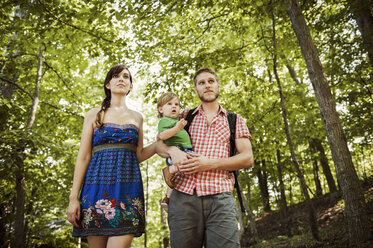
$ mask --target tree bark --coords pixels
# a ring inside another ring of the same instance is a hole
[[[287,204],[286,199],[285,189],[282,174],[282,167],[280,151],[281,150],[277,149],[277,165],[276,165],[279,179],[279,183],[281,198],[280,200],[281,204],[281,213],[283,218],[287,218],[288,214]]]
[[[31,129],[34,123],[36,116],[36,112],[39,105],[39,95],[41,82],[42,72],[42,58],[43,60],[42,49],[40,45],[39,50],[38,60],[37,71],[35,86],[35,89],[33,97],[33,100],[30,113],[29,118],[27,125],[27,129]]]
[[[368,228],[366,205],[361,186],[351,159],[351,155],[348,149],[347,142],[342,129],[336,109],[336,105],[326,78],[316,49],[301,10],[296,0],[291,0],[287,10],[289,17],[301,48],[302,53],[306,63],[310,79],[315,92],[316,97],[320,110],[330,146],[333,159],[335,164],[337,177],[339,181],[345,202],[345,209],[349,232],[350,242],[350,246],[358,246],[369,239],[370,235]]]
[[[322,145],[322,143],[320,139],[315,139],[311,142],[313,142],[318,152],[318,158],[320,162],[321,166],[323,170],[323,174],[324,174],[328,184],[329,190],[330,193],[334,193],[338,191],[336,186],[335,181],[331,172],[327,157],[325,153],[325,151]]]
[[[16,204],[15,227],[14,225],[15,230],[15,234],[14,247],[17,248],[23,248],[25,243],[25,235],[24,237],[25,231],[24,221],[25,201],[25,181],[24,168],[24,164],[22,159],[18,159],[18,168],[16,172],[16,193],[17,195],[16,200]],[[23,152],[23,147],[20,152],[24,153]]]
[[[24,163],[23,159],[18,159],[18,168],[16,172],[16,191],[17,195],[16,202],[16,209],[15,232],[14,248],[21,248],[25,247],[25,186],[25,182]],[[41,81],[42,71],[42,60],[43,58],[42,49],[40,45],[39,50],[37,72],[35,84],[35,90],[34,94],[30,113],[26,127],[27,130],[33,129],[32,128],[35,120],[36,112],[39,102],[39,94]],[[20,154],[24,154],[25,144],[20,144]]]
[[[148,214],[148,210],[149,194],[149,163],[147,159],[146,164],[146,183],[145,206],[145,216],[149,215]],[[147,234],[145,231],[144,236],[144,247],[146,248],[147,246]],[[147,225],[146,218],[145,220],[145,224]]]
[[[25,212],[26,216],[30,216],[30,218],[25,220],[25,226],[24,230],[25,236],[25,247],[29,247],[30,245],[30,235],[32,232],[33,231],[28,228],[28,223],[31,221],[32,224],[35,218],[32,216],[33,206],[33,201],[35,196],[38,189],[37,187],[36,187],[31,190],[30,199],[29,203],[28,201],[27,207],[25,210]]]
[[[162,224],[161,229],[164,230],[166,229],[166,221],[165,210],[161,207],[161,203],[162,199],[160,199],[159,203],[161,214],[161,222]],[[160,244],[160,247],[164,247],[165,248],[169,247],[169,238],[167,237],[163,237],[162,242],[162,244]]]
[[[294,147],[291,135],[290,136],[290,131],[287,118],[287,110],[286,110],[282,87],[277,71],[277,60],[276,43],[275,20],[272,8],[271,7],[272,22],[272,26],[273,34],[272,36],[274,52],[273,57],[273,68],[279,91],[280,98],[281,102],[282,113],[287,140],[293,163],[297,172],[297,176],[298,176],[303,194],[305,197],[306,204],[308,209],[309,219],[309,223],[312,235],[315,240],[319,240],[319,234],[317,224],[316,214],[311,200],[307,189],[307,185],[303,173],[300,168],[298,161],[295,154]]]
[[[14,84],[10,83],[10,82],[16,83],[19,77],[19,73],[16,73],[13,78],[14,79],[8,80],[11,82],[4,81],[2,79],[3,83],[0,87],[0,91],[1,97],[5,98],[6,99],[10,99],[12,97],[14,90],[15,87]]]
[[[251,195],[250,184],[248,184],[247,189],[248,189],[247,198],[242,194],[243,203],[248,215],[247,214],[250,224],[250,232],[252,236],[254,243],[257,243],[259,240],[258,232],[256,227],[255,218],[255,217],[250,206],[251,199]]]
[[[331,193],[337,192],[337,190],[334,179],[331,173],[329,163],[322,145],[322,143],[320,139],[312,139],[312,141],[311,141],[314,145],[316,149],[319,153],[318,156],[318,160],[319,160],[323,170],[323,172],[327,180],[330,194]],[[294,68],[287,64],[286,66],[294,82],[299,86],[301,86],[301,84],[296,75]],[[305,105],[303,101],[302,104],[305,108]]]
[[[263,207],[263,209],[265,212],[269,212],[271,210],[269,200],[268,184],[267,175],[265,164],[265,163],[264,159],[261,164],[263,165],[261,167],[257,167],[257,174],[260,191],[261,195],[261,199]]]
[[[286,64],[286,66],[288,70],[291,77],[295,83],[299,86],[301,86],[301,82],[299,81],[296,73],[293,67],[288,64]]]
[[[242,212],[240,204],[236,202],[237,207],[238,211],[237,210],[238,217],[239,227],[240,225],[239,232],[239,238],[242,239],[245,229],[244,217]],[[242,193],[241,196],[243,195]]]
[[[349,1],[350,5],[350,8],[356,20],[358,27],[359,30],[362,36],[363,43],[363,47],[366,51],[368,54],[369,60],[371,65],[373,66],[373,19],[372,12],[373,4],[371,0],[355,0],[353,1]]]
[[[316,149],[314,144],[311,139],[310,141],[309,139],[309,145],[312,159],[313,169],[314,180],[316,189],[316,196],[321,196],[322,194],[322,189],[320,180],[319,175],[319,169],[317,161],[316,153]]]
[[[0,97],[6,99],[10,99],[12,96],[15,88],[15,84],[17,81],[19,77],[20,73],[18,71],[13,77],[12,79],[4,78],[5,77],[0,77]],[[0,122],[4,124],[9,117],[9,108],[7,107],[2,107],[0,110]],[[7,126],[5,125],[1,125],[0,127],[0,131],[6,130]]]

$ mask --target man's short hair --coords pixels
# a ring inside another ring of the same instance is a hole
[[[202,67],[204,68],[199,69],[196,73],[193,79],[194,83],[194,87],[197,83],[196,79],[199,74],[206,72],[211,74],[214,75],[215,78],[218,83],[219,83],[218,77],[215,71],[211,68],[207,67]]]

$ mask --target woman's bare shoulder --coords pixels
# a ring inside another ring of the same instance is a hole
[[[96,119],[97,114],[100,110],[100,108],[95,108],[91,109],[86,113],[84,118],[86,119],[84,120],[88,120],[92,121]]]
[[[143,115],[141,113],[134,110],[129,110],[132,112],[130,112],[132,116],[133,116],[135,121],[137,124],[137,126],[141,126],[143,121]]]

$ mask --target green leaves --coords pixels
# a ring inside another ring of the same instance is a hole
[[[319,111],[297,41],[287,16],[283,2],[255,1],[163,1],[151,0],[138,2],[124,1],[5,1],[0,11],[0,78],[14,80],[15,86],[1,80],[0,115],[0,173],[1,177],[0,192],[3,199],[15,199],[15,181],[14,172],[17,167],[17,160],[24,161],[26,173],[26,202],[34,202],[26,216],[34,233],[28,234],[31,243],[58,245],[65,239],[72,247],[74,242],[69,235],[71,226],[63,222],[79,143],[84,114],[90,109],[101,104],[104,74],[113,64],[124,63],[136,70],[136,77],[147,82],[140,95],[149,105],[144,125],[156,126],[155,113],[151,108],[160,94],[170,90],[178,94],[185,109],[199,105],[199,100],[193,90],[193,78],[195,71],[204,66],[210,66],[217,71],[221,85],[219,102],[228,110],[239,113],[244,117],[251,132],[255,159],[267,161],[267,169],[270,185],[271,204],[276,205],[276,185],[278,177],[275,167],[277,162],[276,151],[281,151],[286,191],[290,201],[296,202],[301,200],[288,152],[281,116],[278,92],[273,73],[272,25],[268,8],[273,7],[276,23],[276,47],[279,76],[282,82],[288,114],[290,128],[300,161],[306,169],[311,167],[311,155],[308,149],[308,140],[314,138],[325,139]],[[364,158],[369,157],[372,140],[372,70],[367,61],[356,25],[344,3],[330,2],[315,3],[311,1],[303,4],[304,12],[338,105],[345,130],[361,175],[368,176],[371,163]],[[148,242],[155,245],[164,237],[168,237],[167,228],[159,232],[160,215],[158,202],[164,193],[160,171],[164,160],[151,159],[148,165],[153,171],[142,177],[149,180]],[[31,132],[25,131],[35,86],[38,48],[41,44],[44,54],[39,106],[37,110],[35,124]],[[261,211],[259,190],[253,170],[242,173],[243,188],[247,191],[246,185],[251,185],[253,210],[257,213]],[[10,211],[6,216],[6,225],[15,219]],[[306,180],[310,183],[313,176],[310,170],[306,170]],[[12,202],[3,200],[2,204],[11,209]]]

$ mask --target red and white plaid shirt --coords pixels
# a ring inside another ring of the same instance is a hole
[[[230,151],[230,141],[229,143],[230,133],[229,124],[227,118],[227,111],[220,106],[219,112],[212,120],[210,126],[207,125],[207,117],[200,105],[194,112],[198,111],[191,124],[189,130],[191,137],[194,152],[212,159],[229,157]],[[192,195],[194,194],[194,189],[196,189],[197,196],[211,195],[226,192],[232,192],[234,185],[234,175],[228,171],[224,170],[207,170],[209,171],[199,172],[192,174],[177,174],[175,180],[175,189],[181,192]],[[237,113],[236,129],[235,140],[244,137],[251,139],[251,136],[247,126],[243,118]]]

